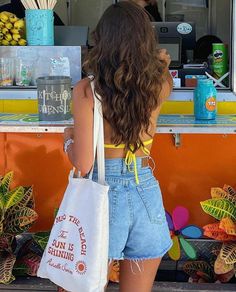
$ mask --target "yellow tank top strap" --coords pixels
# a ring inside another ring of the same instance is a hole
[[[137,167],[137,162],[135,153],[132,152],[132,148],[133,148],[131,145],[131,150],[128,150],[125,157],[125,164],[127,165],[128,169],[130,172],[134,172],[136,184],[139,184],[139,181]],[[148,156],[150,155],[150,151],[145,146],[149,145],[153,142],[153,139],[148,140],[143,142],[143,146],[141,148],[144,154],[145,154]],[[105,144],[104,146],[105,148],[114,149],[123,149],[125,148],[125,144],[113,145],[115,144]],[[133,171],[131,168],[132,162],[133,164]]]
[[[115,144],[104,144],[105,149],[106,148],[113,149],[124,149],[125,148],[125,144],[113,145]]]
[[[146,146],[152,144],[153,140],[154,139],[148,139],[150,140],[143,141],[144,146]]]
[[[125,148],[125,144],[113,145],[115,144],[104,144],[105,149],[106,148],[115,149],[121,149]],[[153,139],[150,139],[143,142],[144,147],[145,146],[150,145],[153,141]],[[144,148],[143,146],[142,148]]]

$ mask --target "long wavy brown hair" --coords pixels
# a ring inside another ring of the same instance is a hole
[[[106,10],[98,23],[93,35],[95,45],[90,51],[84,65],[84,69],[87,74],[93,74],[95,81],[95,92],[101,96],[104,117],[111,127],[113,131],[112,142],[117,145],[125,142],[126,148],[134,152],[143,145],[140,137],[144,132],[149,135],[150,118],[152,113],[160,103],[159,96],[162,87],[164,70],[166,69],[166,63],[160,60],[154,31],[147,15],[142,8],[135,4],[127,1],[123,1],[116,4],[112,5]]]

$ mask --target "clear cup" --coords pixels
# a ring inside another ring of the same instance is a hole
[[[0,86],[13,86],[14,78],[14,59],[12,58],[0,58]]]
[[[16,59],[15,62],[15,77],[16,85],[19,86],[30,86],[31,82],[32,82],[33,70],[33,64],[25,60],[21,59]]]

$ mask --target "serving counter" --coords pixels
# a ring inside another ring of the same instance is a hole
[[[228,115],[219,115],[216,121],[210,122],[196,122],[191,114],[171,115],[162,114],[157,123],[157,132],[155,136],[151,154],[156,164],[154,172],[160,183],[163,194],[165,208],[171,212],[176,205],[183,205],[190,210],[190,223],[196,224],[200,226],[211,222],[210,217],[201,211],[200,201],[210,198],[210,189],[215,186],[222,187],[225,183],[234,186],[236,182],[235,168],[236,160],[236,114]],[[50,228],[53,221],[53,210],[58,207],[67,183],[67,177],[71,166],[63,150],[63,131],[66,126],[72,126],[72,121],[60,122],[38,122],[38,114],[6,113],[0,113],[0,175],[10,170],[14,170],[15,176],[14,185],[34,185],[34,192],[36,200],[36,209],[41,217],[34,226],[34,230],[45,230]]]
[[[195,120],[193,115],[176,115],[171,114],[167,115],[160,115],[160,116],[157,122],[157,126],[156,133],[169,134],[167,133],[174,134],[236,134],[236,115],[218,115],[216,120]],[[44,121],[38,121],[38,114],[24,114],[0,113],[0,133],[63,133],[65,127],[73,127],[73,120],[48,122]]]

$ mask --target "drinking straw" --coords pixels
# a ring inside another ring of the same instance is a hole
[[[30,9],[30,8],[26,0],[21,0],[22,3],[25,9]]]
[[[53,10],[57,3],[57,0],[21,0],[22,3],[25,9],[48,9]]]
[[[37,0],[38,5],[40,9],[43,9],[42,5],[41,0]]]

